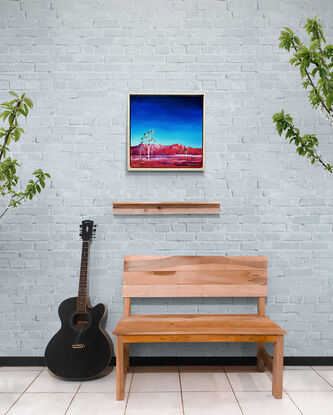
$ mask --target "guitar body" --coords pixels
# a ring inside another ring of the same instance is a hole
[[[81,380],[90,379],[96,377],[104,371],[108,366],[110,362],[112,354],[112,343],[108,336],[101,326],[106,314],[106,309],[105,305],[101,303],[92,308],[87,302],[85,313],[77,313],[77,306],[78,297],[73,297],[65,300],[60,304],[58,311],[62,326],[50,341],[45,352],[45,360],[47,366],[53,374],[64,379],[77,380]]]

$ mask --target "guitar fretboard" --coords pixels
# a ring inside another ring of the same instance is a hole
[[[88,278],[88,270],[89,248],[89,241],[83,241],[82,246],[81,262],[80,271],[80,278],[78,294],[76,311],[79,313],[85,313],[86,311],[87,290]]]

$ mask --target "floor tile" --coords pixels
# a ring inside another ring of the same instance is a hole
[[[306,391],[323,390],[321,391],[329,390],[333,390],[333,388],[313,370],[292,370],[284,372],[283,381],[284,388],[288,391]]]
[[[186,365],[184,366],[179,366],[180,373],[181,372],[224,372],[224,367],[219,365],[213,366],[215,365],[209,365],[203,366],[205,365],[200,366]]]
[[[133,368],[133,372],[138,373],[163,373],[179,372],[178,366],[138,366]]]
[[[333,366],[332,365],[330,366],[311,366],[312,369],[317,370],[333,370]]]
[[[0,366],[0,371],[39,371],[39,372],[43,370],[45,368],[42,366],[2,366],[1,368]]]
[[[178,368],[176,367],[137,367],[134,371],[132,383],[131,388],[131,393],[140,392],[173,392],[180,391],[180,386]]]
[[[241,411],[234,395],[232,392],[183,392],[183,396],[184,410],[185,415],[215,415],[219,414],[228,415],[242,415]]]
[[[263,391],[263,392],[272,390],[272,385],[271,374],[267,372],[258,372],[253,368],[249,370],[242,370],[239,368],[235,369],[235,371],[229,370],[227,371],[227,375],[232,387],[236,391],[246,391],[248,392]]]
[[[310,370],[313,369],[309,366],[284,366],[284,370]]]
[[[72,399],[74,394],[72,393],[25,393],[15,404],[8,413],[8,415],[64,415],[64,414]]]
[[[63,380],[56,378],[52,375],[51,375],[49,371],[43,371],[38,377],[32,384],[27,391],[28,393],[32,392],[36,393],[37,392],[50,392],[48,393],[55,392],[76,392],[80,386],[80,382]]]
[[[0,371],[0,392],[23,392],[31,383],[38,376],[39,372],[37,371]]]
[[[186,368],[180,367],[181,385],[182,391],[203,391],[212,391],[210,392],[219,391],[231,391],[231,388],[223,368],[221,367],[195,367],[191,368],[185,367]]]
[[[236,396],[245,415],[301,415],[301,414],[295,405],[285,392],[283,395],[283,399],[275,399],[270,392],[236,392]]]
[[[106,393],[78,393],[71,404],[69,409],[66,415],[104,415],[108,414],[117,415],[123,415],[125,410],[127,395],[123,401],[117,401],[115,394],[111,394],[108,392]]]
[[[253,365],[249,366],[241,366],[235,365],[237,366],[224,366],[224,368],[227,373],[232,372],[258,372],[257,368],[258,367]]]
[[[18,393],[0,393],[0,414],[5,414],[5,413],[13,404],[19,397],[22,394]]]
[[[166,393],[131,393],[129,396],[126,413],[126,415],[182,415],[183,413],[182,409],[181,394],[173,392]]]
[[[316,414],[321,415],[333,415],[333,391],[310,391],[312,392],[304,391],[293,391],[288,393],[292,399],[301,411],[303,415],[312,415]]]
[[[115,367],[110,374],[102,378],[88,381],[82,382],[79,392],[104,392],[115,393],[116,389],[116,372]],[[125,392],[128,392],[131,383],[132,373],[128,373],[126,377],[126,381]]]
[[[333,387],[333,369],[329,370],[317,370],[316,372],[323,378]]]

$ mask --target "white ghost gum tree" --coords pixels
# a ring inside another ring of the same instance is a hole
[[[144,133],[144,134],[141,138],[141,142],[147,151],[148,160],[150,157],[150,152],[152,144],[156,142],[156,138],[154,136],[155,131],[153,129]]]

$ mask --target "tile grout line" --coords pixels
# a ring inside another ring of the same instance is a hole
[[[133,367],[133,372],[131,372],[131,379],[128,392],[126,402],[125,404],[124,415],[126,415],[127,408],[130,394],[131,393],[131,389],[134,376],[135,371],[135,367]],[[125,390],[126,388],[126,383],[125,385]]]
[[[72,403],[78,392],[81,387],[82,383],[81,382],[79,386],[78,387],[78,388],[74,394],[67,408],[64,413],[64,415],[66,415]]]
[[[40,375],[43,372],[44,368],[38,373],[38,374],[26,388],[14,402],[4,414],[5,415],[7,415],[9,412],[18,401],[28,389],[32,384]]]
[[[185,415],[184,405],[183,396],[182,385],[181,381],[180,368],[181,367],[177,366],[179,378],[180,386],[180,393],[181,397],[182,411],[183,415]]]
[[[303,413],[295,402],[286,390],[283,388],[283,392],[288,396],[295,406],[300,413],[301,414],[303,415]]]
[[[312,367],[311,367],[314,372],[319,376],[328,384],[332,387],[333,387],[333,384],[332,384],[324,378],[321,374],[316,371],[318,370],[316,370]]]
[[[234,390],[234,389],[228,376],[224,366],[223,365],[223,369],[229,384],[236,400],[242,414],[244,415],[244,413],[241,406],[239,401]]]

